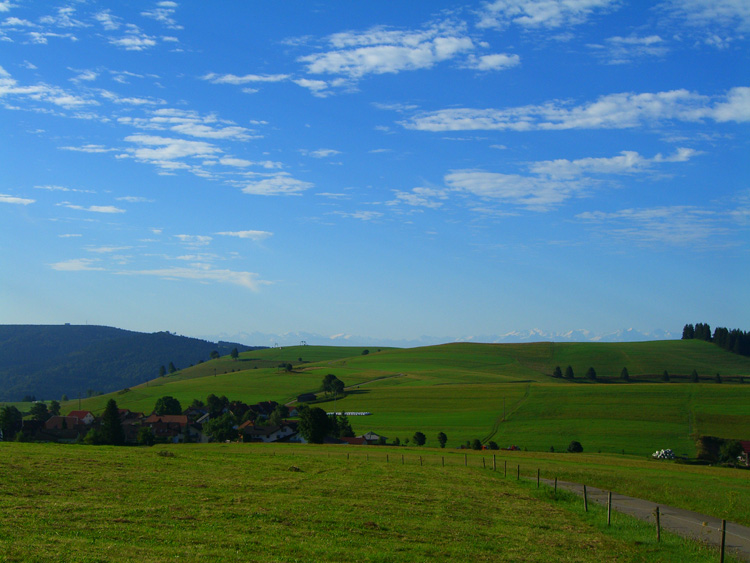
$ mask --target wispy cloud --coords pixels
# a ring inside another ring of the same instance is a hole
[[[608,64],[627,64],[646,57],[662,57],[668,53],[669,49],[666,41],[656,34],[643,37],[632,36],[626,37],[615,36],[606,39],[603,44],[592,44],[588,46],[602,59]]]
[[[230,231],[220,232],[216,233],[217,235],[235,237],[243,239],[249,239],[258,242],[266,239],[272,236],[274,234],[268,231],[250,230],[243,231]]]
[[[100,260],[96,259],[80,258],[82,259],[74,259],[50,264],[50,267],[55,270],[62,271],[101,271],[105,268],[94,266]]]
[[[699,38],[706,44],[721,48],[727,47],[734,41],[743,38],[750,30],[750,4],[744,0],[667,0],[661,3],[656,7],[672,21],[681,24],[683,31],[691,33]]]
[[[358,79],[368,74],[381,74],[429,68],[440,62],[449,60],[461,54],[470,52],[476,48],[473,41],[466,33],[463,25],[447,21],[434,24],[419,30],[394,30],[381,27],[375,27],[363,32],[344,32],[331,35],[328,39],[330,50],[300,57],[298,61],[304,63],[309,74],[329,74],[345,76],[350,79]]]
[[[384,214],[382,212],[374,211],[367,211],[360,210],[353,212],[333,212],[333,214],[348,218],[356,219],[364,221],[373,221],[383,217]]]
[[[88,144],[79,147],[67,146],[58,147],[62,150],[65,150],[78,152],[93,153],[103,153],[116,151],[117,149],[112,148],[108,148],[101,145],[92,144]]]
[[[198,138],[246,140],[259,137],[256,135],[252,135],[249,129],[239,126],[228,120],[222,120],[213,114],[203,115],[194,111],[169,108],[161,108],[150,111],[149,117],[138,118],[126,116],[118,118],[119,123],[142,129],[153,130],[168,130],[184,135]]]
[[[401,123],[405,128],[429,131],[492,130],[513,130],[517,131],[583,129],[613,129],[643,127],[667,121],[699,122],[704,120],[750,122],[750,87],[737,87],[728,91],[726,95],[714,98],[685,90],[677,90],[654,93],[622,93],[605,95],[593,102],[576,106],[566,102],[552,101],[542,105],[513,107],[505,109],[482,109],[460,108],[419,113],[412,118]]]
[[[200,78],[215,84],[226,84],[239,85],[251,83],[269,83],[285,81],[291,77],[287,74],[274,74],[268,75],[248,74],[240,76],[232,74],[224,74],[208,73]]]
[[[528,29],[537,28],[554,28],[567,27],[583,23],[595,14],[608,12],[617,9],[620,4],[620,0],[496,0],[491,2],[486,2],[480,11],[480,20],[477,27],[503,29],[512,24]]]
[[[255,195],[298,195],[315,186],[312,183],[296,179],[283,172],[272,177],[249,183],[241,190],[245,193]]]
[[[28,205],[34,203],[37,201],[33,199],[23,198],[6,194],[0,194],[0,203],[4,203],[22,205]]]
[[[84,206],[73,204],[69,202],[61,202],[56,205],[64,207],[71,209],[95,213],[112,214],[116,214],[125,213],[125,210],[118,208],[114,206],[97,206],[99,205]]]
[[[435,209],[442,207],[444,203],[448,198],[448,191],[443,189],[438,189],[421,187],[417,187],[408,192],[394,190],[397,199],[387,202],[388,205],[394,205],[403,204],[416,207],[423,207]]]
[[[182,242],[189,245],[194,246],[204,246],[209,244],[213,240],[212,237],[204,235],[197,235],[179,234],[174,236]]]
[[[167,1],[159,1],[154,8],[141,12],[141,15],[155,20],[161,23],[170,29],[183,29],[182,25],[178,25],[176,21],[173,17],[178,6],[177,2]]]
[[[326,158],[337,155],[341,154],[341,152],[337,150],[333,149],[320,149],[309,151],[311,150],[301,149],[300,151],[303,155],[308,156],[319,159]]]
[[[726,217],[715,211],[692,206],[664,206],[662,207],[624,209],[613,212],[592,211],[579,214],[576,217],[579,221],[601,227],[603,234],[610,237],[648,244],[657,243],[670,245],[695,247],[698,243],[705,244],[715,237],[729,233],[727,227],[724,223]]]
[[[496,71],[514,67],[521,64],[521,60],[518,55],[498,54],[489,54],[480,56],[470,55],[467,60],[467,67],[482,71]]]
[[[271,284],[272,282],[260,279],[259,274],[250,272],[237,271],[214,269],[207,265],[201,264],[192,267],[176,268],[170,268],[117,272],[122,275],[154,276],[165,279],[176,280],[191,280],[206,283],[225,283],[240,286],[253,291],[259,291],[262,286]]]

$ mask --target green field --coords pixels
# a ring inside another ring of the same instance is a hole
[[[650,525],[616,514],[609,529],[603,509],[594,506],[585,514],[578,499],[506,477],[479,464],[480,456],[471,453],[469,467],[463,467],[463,454],[403,448],[363,448],[237,444],[158,446],[151,448],[122,448],[68,445],[0,443],[0,562],[189,561],[371,561],[375,562],[456,561],[702,562],[717,557],[717,552],[664,533],[659,544]],[[448,458],[445,467],[439,462],[441,454]]]
[[[80,400],[81,408],[101,412],[110,396],[115,398],[119,407],[149,413],[160,396],[175,396],[184,406],[211,393],[251,403],[266,400],[290,402],[300,393],[318,390],[325,374],[332,373],[348,385],[346,398],[319,404],[328,411],[369,411],[373,415],[349,419],[356,433],[372,431],[403,441],[419,430],[427,435],[428,445],[435,445],[438,431],[448,434],[448,447],[456,447],[474,438],[535,451],[563,451],[573,439],[582,442],[585,452],[647,455],[658,449],[668,448],[687,456],[695,456],[694,436],[703,434],[735,439],[750,439],[750,358],[731,354],[708,342],[690,340],[629,343],[452,344],[410,349],[369,349],[370,354],[362,355],[364,348],[303,346],[258,350],[242,354],[237,361],[224,357],[181,370],[174,374],[117,393]],[[577,377],[572,381],[551,378],[552,371],[558,366],[572,365]],[[595,384],[582,377],[588,367],[594,367],[600,379]],[[623,367],[629,368],[631,383],[624,383],[618,378]],[[695,369],[702,378],[699,384],[688,382],[687,376]],[[76,399],[63,404],[64,413],[79,406]],[[661,375],[667,369],[672,381],[662,384]],[[290,362],[294,369],[288,373],[277,366]],[[714,382],[717,371],[722,377],[722,384]]]

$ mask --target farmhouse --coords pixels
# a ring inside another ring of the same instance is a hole
[[[95,417],[90,411],[82,410],[74,410],[69,413],[68,417],[77,417],[80,421],[82,423],[86,425],[91,425],[95,421]]]

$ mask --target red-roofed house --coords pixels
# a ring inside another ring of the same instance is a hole
[[[51,416],[44,424],[44,428],[47,430],[53,430],[74,429],[83,423],[81,423],[79,418],[74,416]]]
[[[74,417],[78,418],[80,422],[86,425],[90,425],[94,422],[95,418],[93,414],[89,411],[81,410],[77,410],[69,413],[68,417]]]

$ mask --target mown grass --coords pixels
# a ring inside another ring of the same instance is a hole
[[[411,457],[402,466],[392,449],[348,447],[347,451],[379,453],[380,459],[353,456],[347,461],[341,447],[225,445],[124,448],[20,444],[0,444],[0,560],[5,561],[272,561],[369,561],[384,562],[439,561],[706,561],[713,552],[698,545],[666,534],[658,545],[652,531],[623,517],[609,530],[575,508],[581,503],[551,496],[477,466],[464,467],[459,464],[416,463],[417,452],[400,449]],[[382,455],[390,451],[391,463],[383,463]]]

